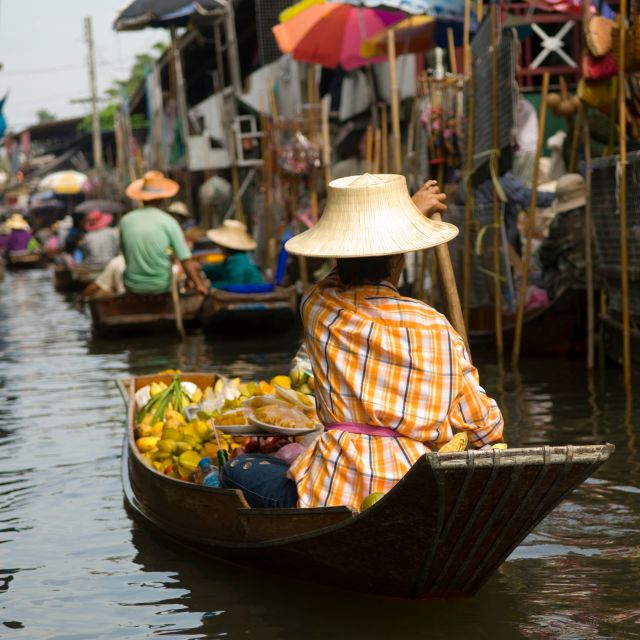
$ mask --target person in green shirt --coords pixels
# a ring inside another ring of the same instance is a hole
[[[171,198],[180,190],[178,183],[167,178],[160,171],[149,171],[142,178],[131,183],[126,190],[127,197],[142,204],[147,204],[124,215],[120,222],[120,241],[126,264],[124,275],[124,284],[127,290],[136,293],[157,294],[169,291],[171,284],[171,267],[174,258],[181,262],[185,273],[197,291],[203,295],[207,294],[208,288],[201,274],[198,263],[192,257],[180,226],[173,217],[159,208],[163,200]]]
[[[224,261],[219,264],[206,264],[202,266],[203,272],[210,281],[210,288],[222,288],[233,285],[256,285],[264,283],[264,279],[260,271],[250,258],[248,252],[256,249],[256,242],[248,233],[244,224],[235,220],[225,220],[220,227],[208,231],[207,236],[211,241],[222,247],[225,255]]]

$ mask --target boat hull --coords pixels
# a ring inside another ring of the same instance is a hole
[[[92,326],[95,333],[100,335],[113,334],[125,334],[147,332],[169,332],[176,331],[176,321],[171,294],[139,294],[127,293],[121,295],[89,298],[88,303],[92,319]],[[180,297],[180,305],[183,323],[187,326],[197,324],[202,304],[202,296],[196,293],[190,293]]]
[[[43,267],[45,263],[45,257],[39,252],[28,252],[30,253],[9,254],[7,257],[7,268],[15,270],[26,269],[35,269]]]
[[[603,334],[603,339],[605,352],[608,358],[622,367],[624,358],[623,349],[623,326],[621,321],[610,314],[603,314],[600,318]],[[630,329],[630,339],[631,365],[634,372],[640,373],[640,330],[633,328]]]
[[[408,598],[474,594],[524,538],[560,501],[590,475],[610,456],[614,445],[547,447],[440,454],[429,453],[418,460],[404,478],[374,506],[359,514],[345,507],[310,509],[249,509],[241,492],[229,489],[212,489],[162,475],[146,464],[133,443],[133,413],[130,402],[129,427],[123,443],[122,474],[126,499],[136,513],[165,534],[209,556],[291,577],[356,591]],[[149,381],[147,377],[142,383],[135,379],[129,388],[129,395]],[[186,373],[183,379],[199,382]]]
[[[65,265],[55,265],[53,271],[54,288],[59,291],[81,291],[98,277],[103,270],[103,266],[87,265],[76,265],[70,268]]]
[[[221,290],[211,289],[203,307],[203,321],[205,328],[218,330],[223,329],[229,332],[235,332],[256,330],[265,331],[286,331],[296,324],[298,314],[297,295],[294,286],[283,288],[277,287],[273,292],[256,294],[245,294],[225,292]]]

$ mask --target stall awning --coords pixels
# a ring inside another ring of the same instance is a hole
[[[119,31],[128,30],[137,30],[152,27],[184,26],[192,15],[200,15],[205,16],[219,14],[227,8],[227,0],[135,0],[119,12],[114,23],[114,28]]]

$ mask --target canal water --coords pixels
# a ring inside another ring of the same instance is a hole
[[[0,290],[0,638],[63,640],[115,638],[255,638],[259,639],[424,638],[526,638],[595,639],[640,638],[640,416],[625,405],[620,371],[610,367],[588,380],[582,362],[523,360],[519,375],[501,374],[491,358],[478,364],[485,387],[498,399],[507,420],[507,438],[512,445],[612,442],[618,448],[610,461],[538,526],[475,598],[457,600],[418,602],[367,597],[291,581],[204,560],[156,534],[131,517],[124,506],[120,475],[120,455],[125,413],[114,378],[172,368],[215,371],[253,379],[285,372],[298,343],[295,336],[270,341],[259,334],[232,340],[195,334],[183,342],[171,338],[151,337],[105,341],[92,338],[89,318],[74,307],[72,299],[53,291],[49,271],[9,273]]]

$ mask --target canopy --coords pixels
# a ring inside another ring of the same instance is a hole
[[[192,14],[209,15],[219,13],[225,9],[227,5],[226,0],[134,0],[120,11],[114,23],[114,28],[119,31],[128,30],[139,30],[148,27],[154,27],[165,28],[171,26],[185,26]]]

